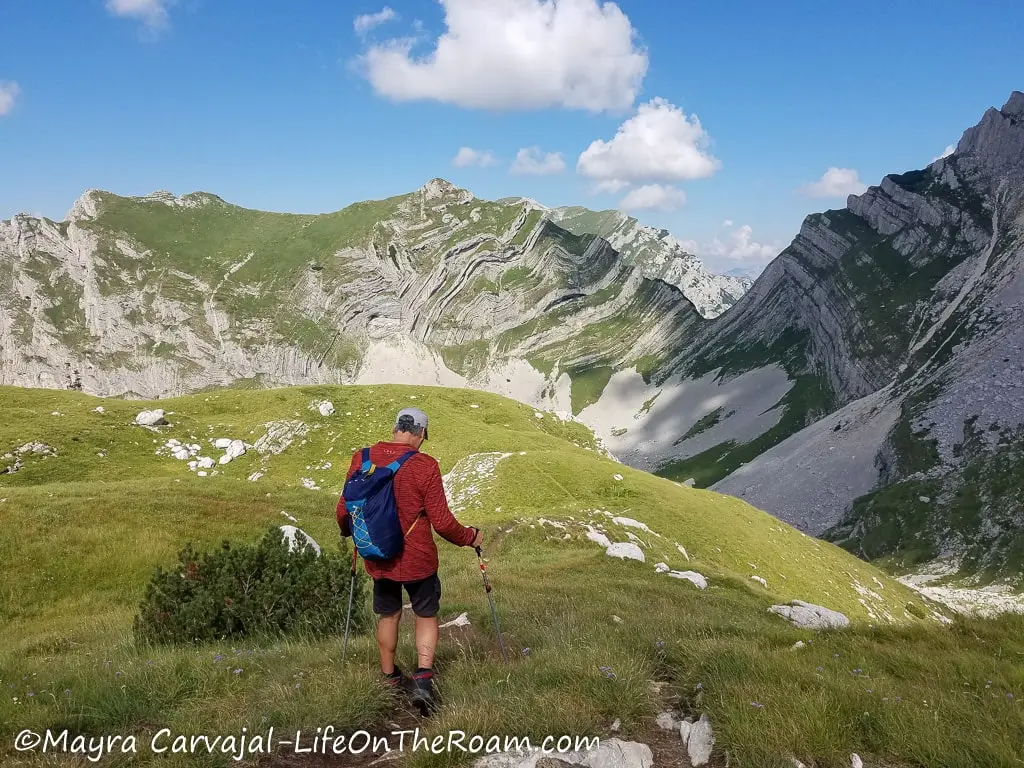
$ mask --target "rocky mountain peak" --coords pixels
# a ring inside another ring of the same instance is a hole
[[[1011,95],[1009,99],[1000,111],[1003,115],[1012,119],[1019,120],[1024,119],[1024,92],[1018,91],[1014,91]]]
[[[1015,90],[1001,110],[993,108],[987,110],[978,124],[965,131],[957,147],[956,154],[970,156],[967,166],[972,170],[982,171],[991,178],[1008,178],[1024,171],[1024,93]]]
[[[100,190],[94,189],[88,189],[75,201],[65,218],[68,222],[74,222],[86,219],[94,219],[98,214],[98,210]]]
[[[426,201],[440,200],[448,198],[455,198],[458,203],[464,203],[471,202],[474,198],[473,194],[469,191],[458,187],[452,183],[442,178],[433,178],[418,190],[424,197]]]

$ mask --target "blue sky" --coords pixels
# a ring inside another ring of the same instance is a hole
[[[443,176],[485,198],[525,195],[547,204],[627,209],[644,222],[668,229],[719,269],[759,266],[792,238],[806,213],[843,206],[846,194],[891,173],[923,167],[1015,89],[1024,89],[1024,4],[952,2],[667,2],[660,0],[443,0],[370,0],[227,3],[207,0],[6,0],[0,4],[0,219],[23,211],[60,219],[83,190],[95,187],[133,196],[165,188],[178,194],[204,189],[247,207],[303,212],[333,211],[353,202],[409,192],[435,176]],[[519,151],[536,147],[522,162],[512,167]]]

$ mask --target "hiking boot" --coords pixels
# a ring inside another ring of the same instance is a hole
[[[402,689],[406,686],[407,680],[401,670],[396,666],[392,674],[382,674],[382,681],[387,688],[397,691]]]
[[[420,709],[422,715],[426,716],[435,708],[436,702],[433,689],[433,670],[420,668],[413,674],[409,694],[410,701]]]

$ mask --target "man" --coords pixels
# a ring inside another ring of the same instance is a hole
[[[426,712],[433,703],[433,660],[438,638],[438,614],[441,586],[438,576],[438,555],[431,529],[456,546],[482,546],[482,535],[479,529],[461,525],[449,509],[437,460],[418,450],[428,436],[428,417],[418,408],[405,408],[398,413],[391,442],[379,442],[370,448],[370,461],[377,466],[384,466],[411,450],[416,451],[394,475],[393,488],[401,529],[405,534],[403,551],[394,559],[383,561],[364,561],[366,570],[373,580],[373,611],[378,616],[377,637],[382,672],[386,683],[396,687],[406,684],[402,672],[395,664],[399,625],[402,613],[402,587],[406,591],[416,616],[415,630],[418,665],[412,677],[410,698]],[[343,536],[352,536],[351,521],[342,496],[337,507],[337,519]],[[361,451],[353,455],[347,477],[351,477],[362,464]]]

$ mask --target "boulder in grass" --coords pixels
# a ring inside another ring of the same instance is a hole
[[[166,419],[164,410],[160,409],[144,410],[138,413],[135,419],[137,425],[149,427],[166,425],[168,423]]]
[[[843,629],[849,626],[850,620],[842,613],[817,605],[795,600],[789,605],[773,605],[768,610],[789,620],[799,628],[815,630]]]
[[[301,529],[292,525],[284,525],[280,527],[282,535],[288,546],[290,552],[311,547],[319,557],[321,553],[321,548],[314,539]]]

